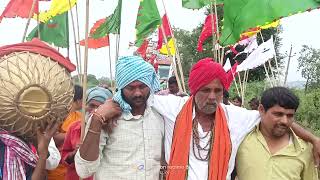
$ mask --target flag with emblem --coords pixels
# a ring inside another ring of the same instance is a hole
[[[120,34],[121,18],[122,0],[119,0],[116,9],[115,9],[113,14],[108,17],[107,16],[108,21],[106,21],[100,25],[92,35],[93,38],[99,38],[103,37],[108,34]]]
[[[155,0],[140,0],[140,4],[137,16],[136,27],[136,40],[135,44],[138,48],[139,47],[143,44],[144,39],[145,39],[159,26],[161,22],[161,18],[158,10],[157,5]]]
[[[33,39],[34,38],[38,38],[38,34],[39,35],[41,40],[54,45],[58,47],[66,48],[69,47],[69,42],[68,17],[68,13],[66,12],[64,13],[56,16],[49,20],[49,21],[45,23],[41,23],[37,26],[31,31],[26,39],[29,41]]]

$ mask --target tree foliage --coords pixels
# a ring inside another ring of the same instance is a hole
[[[305,87],[305,89],[320,87],[320,49],[316,49],[308,46],[307,45],[303,45],[303,47],[300,52],[300,57],[298,58],[299,66],[299,70],[301,70],[302,77],[303,77],[308,80],[307,81]]]
[[[94,87],[99,85],[99,81],[97,79],[95,75],[89,74],[87,76],[87,87],[89,88]],[[76,75],[71,78],[73,79],[75,84],[81,84],[79,80],[79,79],[78,75]]]

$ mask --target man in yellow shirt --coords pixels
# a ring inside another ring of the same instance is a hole
[[[299,105],[299,99],[289,89],[282,87],[275,87],[265,91],[262,95],[261,102],[258,109],[261,117],[261,122],[247,136],[240,146],[237,155],[236,167],[239,180],[318,180],[317,170],[314,164],[312,152],[312,146],[303,140],[296,136],[290,127],[294,119],[294,115]]]

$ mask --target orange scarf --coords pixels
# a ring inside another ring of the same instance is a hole
[[[171,150],[170,159],[166,180],[185,180],[187,176],[187,171],[189,156],[190,148],[190,144],[192,129],[193,99],[192,95],[186,103],[180,112],[176,120],[172,143]],[[227,175],[228,167],[231,151],[231,145],[230,136],[225,115],[223,108],[219,105],[215,113],[213,146],[211,151],[210,158],[208,163],[209,167],[208,176],[208,180],[225,180]]]

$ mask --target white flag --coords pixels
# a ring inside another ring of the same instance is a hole
[[[225,71],[226,72],[230,70],[231,68],[231,64],[229,58],[227,58],[227,59],[223,67],[223,68]]]
[[[258,48],[258,44],[257,42],[256,35],[251,37],[250,36],[248,45],[244,50],[245,53],[250,53],[256,49]]]
[[[263,43],[246,58],[237,68],[237,72],[243,71],[257,67],[263,64],[267,61],[275,56],[275,51],[273,42],[273,38],[272,36],[269,40]]]

